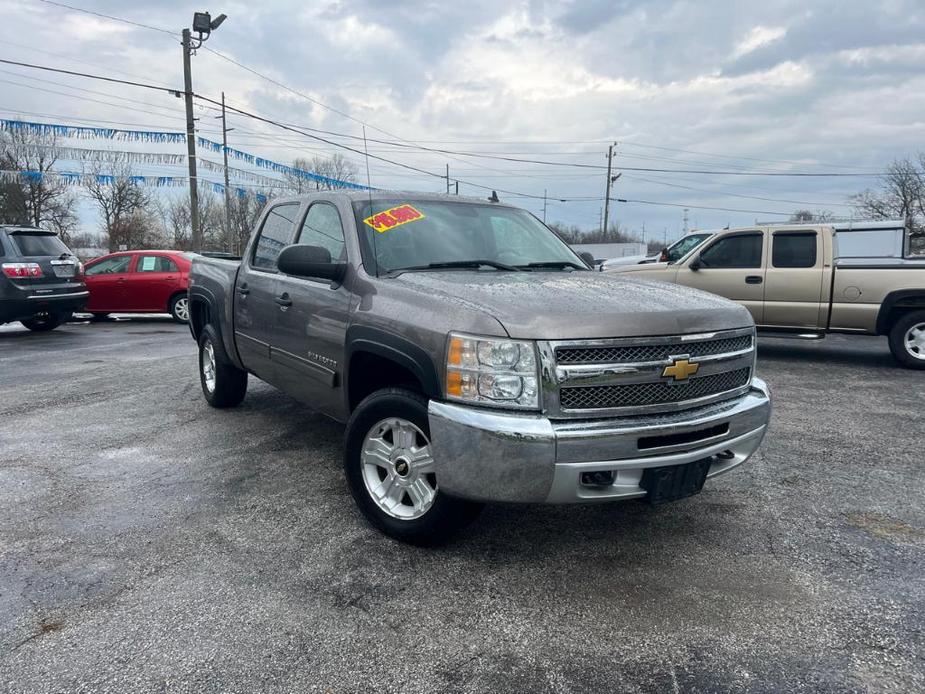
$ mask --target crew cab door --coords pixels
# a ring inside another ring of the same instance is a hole
[[[328,280],[288,276],[280,273],[277,287],[279,300],[284,303],[276,308],[276,325],[271,342],[271,359],[284,377],[279,386],[295,397],[325,412],[337,412],[343,407],[342,384],[343,366],[350,293],[343,285]],[[332,262],[347,262],[347,256],[342,219],[337,207],[332,202],[316,201],[311,203],[300,226],[295,243],[323,247],[329,251]]]
[[[300,203],[282,203],[273,206],[265,213],[256,236],[249,247],[240,267],[234,289],[234,320],[235,342],[243,365],[262,379],[274,384],[278,383],[277,373],[270,359],[270,345],[277,327],[276,319],[281,307],[276,300],[280,293],[276,258],[284,247],[291,244],[300,207]]]
[[[743,305],[750,311],[756,323],[761,324],[764,318],[765,270],[767,251],[766,233],[761,228],[725,234],[713,240],[679,267],[676,278],[677,283],[720,295]]]
[[[770,241],[771,246],[770,263],[767,267],[765,285],[765,304],[763,324],[770,327],[789,327],[823,329],[827,311],[819,310],[823,300],[825,272],[822,234],[815,229],[772,230]]]

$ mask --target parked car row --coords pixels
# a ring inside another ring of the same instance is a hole
[[[188,280],[193,254],[179,251],[146,250],[118,252],[94,259],[84,266],[54,232],[18,226],[0,226],[0,324],[18,321],[34,332],[52,330],[78,312],[88,312],[98,321],[113,313],[170,313],[176,322],[186,323],[189,317]]]

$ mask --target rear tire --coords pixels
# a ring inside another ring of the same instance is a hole
[[[188,323],[189,319],[189,303],[188,294],[182,293],[174,296],[171,300],[168,309],[175,322],[182,324]]]
[[[64,321],[64,317],[58,314],[48,313],[37,315],[30,319],[22,320],[22,324],[31,331],[38,332],[44,332],[53,330],[57,327]]]
[[[894,324],[889,333],[889,345],[894,358],[907,368],[925,370],[925,311],[914,311],[903,316]]]
[[[347,424],[344,466],[350,491],[361,512],[371,524],[385,534],[407,543],[426,546],[445,543],[474,520],[483,505],[447,496],[439,490],[431,455],[427,399],[415,392],[395,387],[374,392],[359,404]]]
[[[205,325],[199,340],[199,369],[201,386],[205,398],[209,405],[216,408],[227,408],[239,405],[246,395],[248,374],[234,365],[225,353],[221,340],[212,325]]]

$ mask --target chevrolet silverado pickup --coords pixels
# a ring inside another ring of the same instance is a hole
[[[680,256],[662,258],[659,262],[612,268],[613,276],[636,277],[668,281],[718,294],[742,304],[751,312],[760,334],[820,338],[829,333],[886,335],[894,358],[906,368],[925,369],[925,257],[910,254],[911,241],[902,220],[827,224],[789,224],[760,226],[691,234],[692,241]]]
[[[697,494],[706,481],[739,466],[756,451],[768,426],[771,404],[767,385],[755,376],[755,327],[749,311],[723,298],[687,288],[590,271],[586,262],[529,212],[497,202],[425,194],[327,192],[274,201],[261,215],[242,260],[195,257],[190,274],[190,329],[199,346],[200,381],[206,402],[219,409],[241,403],[251,374],[346,425],[344,463],[347,484],[360,510],[377,529],[402,540],[422,544],[441,542],[471,521],[485,502],[573,503],[642,498],[655,505]]]

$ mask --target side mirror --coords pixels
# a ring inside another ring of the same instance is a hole
[[[328,250],[320,246],[300,245],[291,245],[284,248],[280,253],[277,259],[277,266],[280,272],[293,276],[317,279],[325,279],[334,282],[341,282],[346,272],[346,263],[334,263]]]
[[[689,269],[693,271],[697,271],[701,269],[702,265],[700,258],[699,257],[691,261],[689,265]]]
[[[586,251],[579,253],[579,257],[589,266],[593,270],[596,264],[594,256],[589,252]]]

